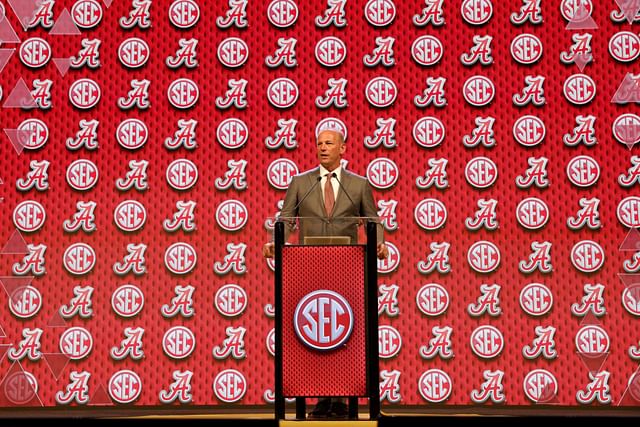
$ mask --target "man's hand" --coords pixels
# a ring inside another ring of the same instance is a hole
[[[269,242],[265,244],[264,245],[262,251],[264,257],[267,258],[273,258],[275,254],[274,248],[274,244],[273,242]]]
[[[388,248],[385,243],[378,243],[377,246],[377,255],[378,259],[385,259],[389,256],[389,252]]]

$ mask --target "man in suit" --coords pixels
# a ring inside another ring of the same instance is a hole
[[[352,243],[357,243],[357,226],[361,226],[355,217],[378,217],[371,187],[366,178],[350,172],[341,167],[341,159],[346,150],[344,135],[338,131],[331,129],[324,129],[318,133],[316,147],[319,166],[294,177],[288,187],[280,217],[285,218],[299,217],[300,239],[303,240],[305,236],[349,236]],[[311,419],[334,418],[347,418],[348,410],[343,398],[324,397],[320,399],[309,415]],[[377,244],[377,257],[384,260],[388,255],[388,249],[384,242],[382,226],[378,223]],[[268,242],[263,247],[263,255],[268,258],[274,257],[274,242]],[[285,227],[286,235],[291,231]]]

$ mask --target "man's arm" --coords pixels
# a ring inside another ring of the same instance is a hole
[[[298,182],[297,177],[293,177],[287,190],[285,196],[282,209],[276,218],[292,218],[297,216],[297,212],[293,212],[298,202],[298,190],[297,192]],[[262,250],[263,256],[266,258],[273,258],[275,254],[275,245],[272,237],[272,240],[264,244]],[[291,232],[290,227],[285,224],[284,231],[284,241],[287,242],[290,232]]]

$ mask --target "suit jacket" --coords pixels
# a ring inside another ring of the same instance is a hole
[[[366,178],[342,169],[340,184],[331,217],[325,211],[321,182],[318,180],[319,174],[319,166],[311,170],[294,176],[287,190],[280,218],[300,217],[299,225],[300,229],[299,237],[301,244],[305,236],[349,236],[353,244],[358,243],[357,238],[359,224],[355,217],[377,217],[377,211],[372,192],[372,188]],[[378,223],[377,242],[383,242],[383,227]],[[289,227],[285,227],[285,242],[291,230]]]

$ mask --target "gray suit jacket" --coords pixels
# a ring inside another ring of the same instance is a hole
[[[372,189],[366,178],[342,169],[340,185],[332,214],[330,218],[325,211],[321,184],[318,179],[319,175],[319,168],[317,167],[311,170],[294,176],[287,190],[280,218],[287,218],[300,217],[300,244],[305,236],[349,236],[353,244],[357,243],[358,228],[358,221],[352,219],[358,217],[377,217],[377,209],[373,198]],[[383,242],[383,228],[379,223],[377,235],[378,242]],[[285,242],[291,230],[285,227]]]

